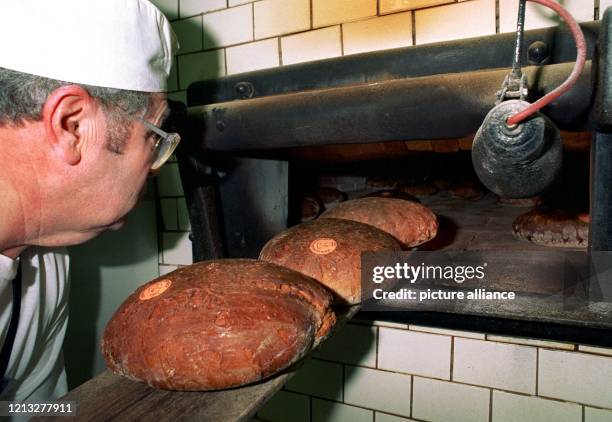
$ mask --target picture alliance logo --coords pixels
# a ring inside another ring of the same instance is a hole
[[[481,280],[485,278],[486,263],[477,266],[471,265],[426,265],[423,263],[417,266],[406,263],[397,263],[392,266],[377,266],[373,267],[372,276],[372,282],[379,284],[389,280],[403,280],[412,283],[423,280],[452,280],[457,283],[460,284],[467,280]]]

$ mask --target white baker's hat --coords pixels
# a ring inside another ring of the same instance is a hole
[[[149,0],[0,0],[0,67],[63,81],[106,87],[147,92],[162,92],[167,90],[167,80],[172,65],[173,55],[178,47],[175,36],[167,19]]]

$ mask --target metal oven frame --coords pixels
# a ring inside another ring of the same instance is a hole
[[[188,110],[176,111],[177,120],[187,137],[176,153],[190,217],[194,262],[225,257],[256,257],[263,243],[287,225],[293,199],[289,188],[294,164],[272,159],[275,151],[293,147],[337,144],[460,138],[474,134],[495,101],[495,95],[511,64],[516,41],[513,33],[361,54],[252,72],[193,83],[187,91]],[[562,98],[543,110],[563,131],[593,131],[591,149],[591,219],[589,253],[612,250],[612,39],[612,12],[610,8],[600,21],[581,24],[588,45],[587,64],[577,85]],[[570,71],[575,55],[573,39],[566,29],[559,27],[525,32],[524,62],[530,65],[526,68],[532,93],[542,95],[558,86]],[[420,312],[410,316],[411,320],[453,327],[468,327],[488,331],[578,340],[602,344],[601,326],[578,325],[572,323],[550,326],[538,320],[536,311],[532,322]],[[270,194],[261,196],[262,189]]]

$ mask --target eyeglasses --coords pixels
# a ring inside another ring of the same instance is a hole
[[[155,134],[155,143],[153,149],[153,162],[151,166],[151,170],[157,170],[168,160],[175,150],[181,139],[180,135],[177,133],[168,133],[143,118],[138,117],[138,120],[142,123]]]

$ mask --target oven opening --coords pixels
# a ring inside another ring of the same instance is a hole
[[[187,91],[186,123],[190,137],[177,156],[191,220],[194,261],[227,257],[258,257],[263,246],[284,230],[311,221],[343,201],[370,195],[385,195],[418,201],[437,215],[439,225],[436,237],[416,249],[421,252],[494,254],[494,261],[514,268],[513,273],[503,272],[473,288],[515,292],[520,300],[502,303],[473,300],[469,305],[422,306],[412,309],[363,309],[359,317],[408,323],[425,323],[435,326],[608,345],[612,342],[605,333],[612,329],[612,284],[606,270],[607,252],[612,250],[611,198],[607,187],[612,180],[606,108],[607,91],[601,77],[607,73],[607,59],[595,47],[608,30],[597,23],[580,24],[586,40],[586,66],[570,90],[542,110],[559,131],[553,141],[544,136],[543,143],[556,142],[556,155],[538,168],[542,175],[523,171],[522,162],[491,179],[483,178],[474,158],[486,169],[489,158],[474,153],[479,128],[499,99],[500,84],[507,76],[516,40],[514,33],[359,54],[194,82]],[[525,31],[521,71],[529,82],[529,94],[538,99],[564,83],[576,60],[575,39],[567,29]],[[441,283],[421,288],[456,290],[456,286]],[[596,264],[596,280],[587,272]],[[539,54],[546,44],[546,58]]]

